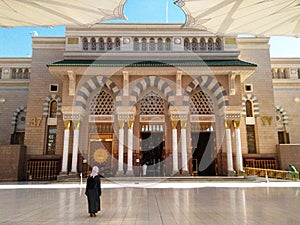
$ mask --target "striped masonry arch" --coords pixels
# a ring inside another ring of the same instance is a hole
[[[45,100],[44,99],[43,108],[43,117],[48,117],[49,115],[49,103],[54,100],[57,101],[57,115],[61,115],[61,113],[62,101],[60,96],[53,94],[48,96],[47,96]]]
[[[159,77],[155,76],[150,76],[144,78],[137,83],[133,89],[130,96],[130,104],[131,106],[135,105],[138,101],[139,97],[143,91],[144,91],[149,88],[154,87],[156,88],[163,93],[163,94],[165,98],[171,105],[175,105],[175,97],[174,93],[169,85],[166,81]]]
[[[121,104],[121,97],[117,95],[120,92],[116,84],[109,79],[103,76],[95,76],[84,83],[81,87],[77,93],[75,101],[75,105],[80,107],[85,110],[86,110],[86,107],[87,101],[92,92],[97,89],[105,86],[111,90],[115,94],[116,98],[116,104],[117,106]]]
[[[11,121],[11,125],[14,126],[17,124],[17,118],[20,112],[23,111],[26,113],[27,113],[27,107],[20,106],[20,108],[19,106],[13,114]]]
[[[216,100],[217,102],[219,112],[224,107],[228,105],[228,96],[225,89],[223,87],[214,77],[210,76],[199,76],[189,84],[184,93],[183,103],[184,107],[189,105],[189,98],[192,91],[198,86],[207,90],[211,93]]]
[[[276,106],[276,111],[281,113],[283,121],[284,126],[285,125],[288,125],[288,119],[287,112],[280,106]]]
[[[246,101],[249,100],[252,102],[253,114],[254,117],[258,117],[260,116],[259,113],[259,106],[258,99],[252,94],[246,94],[248,95],[244,95],[242,101],[242,116],[245,117],[246,117]]]

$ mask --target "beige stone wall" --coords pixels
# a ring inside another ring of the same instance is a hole
[[[44,101],[49,95],[54,94],[62,97],[62,83],[50,74],[46,65],[53,62],[58,61],[63,59],[64,38],[51,38],[47,39],[41,38],[33,39],[32,67],[31,68],[31,81],[29,87],[28,106],[26,127],[25,144],[28,150],[27,155],[41,155],[45,153],[46,131],[46,118],[43,117],[43,107]],[[62,117],[58,115],[58,122],[57,126],[58,130],[56,144],[57,154],[61,154],[63,143],[63,128]],[[51,93],[49,89],[50,84],[58,84],[60,90],[56,93]],[[36,118],[42,118],[41,124],[34,126],[31,122]]]
[[[264,153],[276,153],[276,145],[278,142],[276,122],[276,118],[274,100],[272,82],[271,66],[270,62],[269,49],[268,39],[264,38],[239,38],[238,41],[238,45],[240,52],[240,59],[249,62],[255,63],[257,66],[255,73],[248,78],[241,84],[242,95],[248,94],[244,90],[244,84],[253,84],[253,90],[252,94],[258,99],[259,105],[260,117],[256,118],[256,127],[257,153],[263,154]],[[247,142],[246,135],[245,124],[241,124],[242,144],[243,154],[247,153]],[[271,118],[271,123],[263,123],[262,118],[267,118]]]

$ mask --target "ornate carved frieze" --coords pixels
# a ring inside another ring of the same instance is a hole
[[[193,122],[215,122],[215,115],[191,115],[190,117],[190,121]]]
[[[114,116],[112,115],[90,115],[89,118],[89,122],[114,122]]]

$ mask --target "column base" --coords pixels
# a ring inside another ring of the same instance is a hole
[[[58,182],[59,181],[66,180],[68,177],[68,173],[63,171],[61,171],[57,177]]]
[[[124,177],[125,175],[124,176],[124,171],[117,171],[116,175],[114,176],[119,177]]]
[[[179,172],[179,176],[190,176],[189,172],[185,170],[180,170]]]
[[[133,171],[126,171],[126,176],[131,177],[135,176],[134,175]]]
[[[228,176],[232,177],[237,175],[236,171],[232,170],[234,171],[228,171],[227,176]]]
[[[240,176],[246,176],[246,175],[245,171],[237,171],[237,175]]]

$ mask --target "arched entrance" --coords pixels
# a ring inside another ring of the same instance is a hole
[[[112,176],[116,170],[117,164],[113,150],[114,136],[114,129],[113,124],[114,120],[115,104],[113,95],[110,90],[106,86],[99,91],[95,94],[91,100],[89,110],[89,140],[88,163],[91,166],[98,166],[102,175],[107,176]]]
[[[192,167],[194,175],[211,176],[216,175],[216,152],[215,129],[215,120],[213,102],[211,98],[198,86],[191,94],[189,108],[190,108],[191,120],[192,158]]]
[[[140,116],[139,117],[140,131],[139,129],[140,141],[140,154],[141,166],[147,164],[147,173],[142,175],[151,176],[164,176],[165,172],[165,168],[164,161],[166,153],[165,152],[165,132],[166,128],[165,119],[165,112],[167,112],[168,103],[158,94],[158,92],[152,89],[145,92],[143,96],[137,105],[137,108]]]

